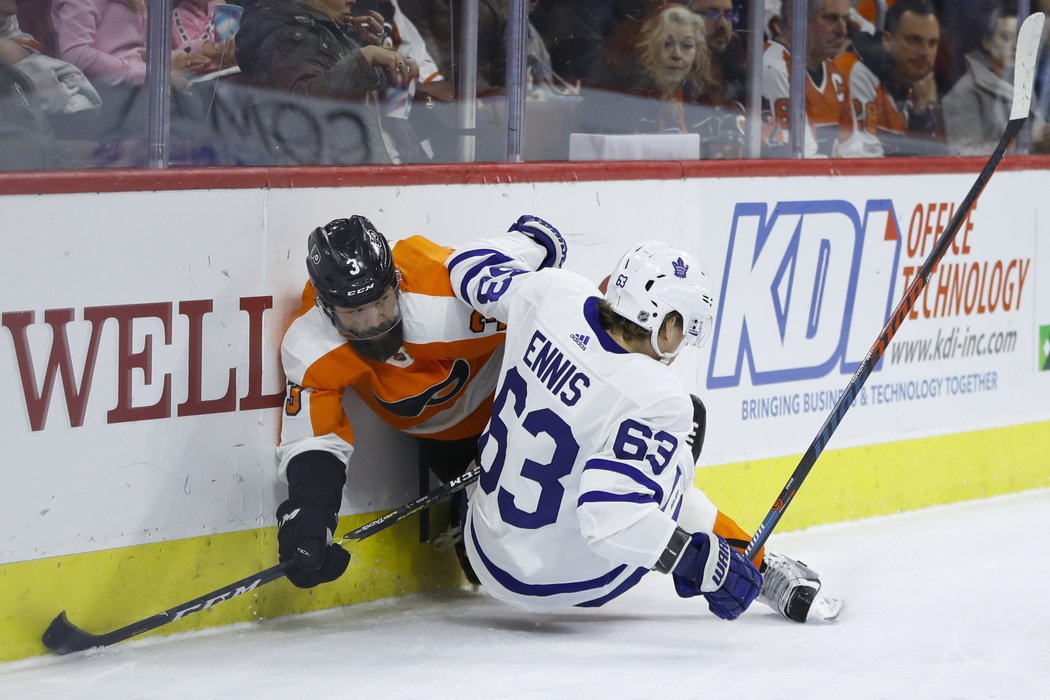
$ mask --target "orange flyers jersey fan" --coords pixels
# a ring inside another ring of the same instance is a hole
[[[849,138],[852,128],[847,85],[845,80],[832,61],[823,61],[819,78],[815,81],[813,75],[807,70],[806,91],[806,121],[804,151],[804,157],[837,156],[837,145]],[[776,42],[769,42],[766,48],[763,59],[763,98],[768,104],[774,118],[772,133],[765,136],[765,141],[769,146],[787,145],[789,136],[790,85],[791,54],[787,48]]]
[[[503,326],[482,316],[454,297],[444,262],[452,251],[418,236],[398,242],[393,248],[393,261],[400,273],[399,294],[404,330],[403,350],[384,363],[362,359],[338,333],[324,313],[315,305],[313,285],[306,283],[301,306],[284,337],[281,350],[282,361],[289,384],[278,452],[282,474],[292,456],[308,450],[328,450],[347,464],[353,451],[354,434],[343,406],[343,393],[350,387],[383,421],[406,433],[440,439],[458,439],[480,434],[486,425],[502,356]]]
[[[856,53],[848,51],[835,59],[836,63],[848,82],[855,126],[853,137],[842,147],[842,155],[846,157],[877,157],[885,155],[881,138],[887,135],[902,136],[907,126],[907,114],[900,109],[893,98],[887,93],[880,79],[861,61]]]
[[[872,24],[876,23],[877,19],[878,11],[875,0],[853,0],[853,7],[852,12],[857,14]],[[885,5],[887,10],[894,6],[894,0],[886,0]]]

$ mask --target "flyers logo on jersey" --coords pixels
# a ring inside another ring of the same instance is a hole
[[[837,369],[845,374],[854,372],[891,312],[902,237],[891,200],[868,200],[861,208],[843,200],[737,204],[735,208],[720,297],[722,304],[716,323],[707,380],[708,389],[739,386],[745,366],[750,369],[750,382],[756,385],[822,377]]]
[[[429,407],[443,404],[453,399],[467,383],[470,376],[470,367],[468,361],[461,359],[456,359],[446,379],[415,396],[392,402],[387,402],[373,395],[377,403],[391,413],[398,416],[406,418],[418,417]]]

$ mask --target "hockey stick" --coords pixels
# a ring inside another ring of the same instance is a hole
[[[858,393],[926,285],[933,270],[945,253],[975,201],[983,190],[1028,117],[1038,49],[1045,17],[1043,13],[1034,13],[1025,20],[1018,35],[1014,70],[1013,103],[1008,123],[996,148],[908,288],[878,337],[842,393],[831,412],[745,549],[744,556],[750,560],[765,543],[855,399]]]
[[[91,648],[108,646],[183,618],[254,590],[261,586],[283,577],[288,569],[294,566],[291,560],[266,569],[182,604],[107,633],[97,635],[86,632],[69,621],[65,611],[61,612],[51,623],[43,635],[42,642],[51,651],[57,654],[66,654]],[[339,543],[361,541],[407,518],[425,508],[442,501],[480,477],[480,467],[474,465],[463,475],[400,507],[346,533],[339,539]]]

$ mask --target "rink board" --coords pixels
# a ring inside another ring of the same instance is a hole
[[[273,564],[273,511],[282,496],[272,462],[284,389],[277,348],[304,281],[302,240],[313,225],[353,213],[364,213],[394,239],[418,232],[450,246],[500,232],[522,212],[547,216],[568,235],[569,267],[598,283],[628,244],[657,237],[699,255],[720,301],[720,321],[709,347],[678,362],[674,370],[708,405],[709,426],[698,484],[746,527],[755,527],[776,496],[974,176],[965,167],[934,162],[925,175],[833,175],[792,163],[799,177],[765,177],[753,167],[711,178],[684,175],[684,164],[637,165],[632,180],[615,171],[527,170],[535,181],[505,176],[506,168],[475,166],[458,179],[421,168],[363,182],[335,170],[328,188],[315,171],[304,188],[239,184],[240,173],[206,191],[191,189],[193,176],[161,192],[75,192],[0,197],[5,220],[49,235],[4,236],[6,255],[0,263],[0,389],[10,398],[0,409],[8,444],[0,509],[0,601],[0,661],[42,653],[38,635],[60,608],[90,631],[107,631]],[[787,529],[1050,485],[1050,370],[1050,270],[1036,264],[1050,254],[1044,171],[1014,167],[996,175],[922,298],[781,524]],[[283,582],[170,626],[175,631],[374,599],[459,582],[454,558],[415,544],[414,520],[357,549],[371,561],[338,583],[306,594]],[[415,449],[351,399],[348,405],[360,441],[342,508],[345,528],[415,496]],[[136,181],[133,175],[115,175],[93,191]],[[414,172],[425,185],[396,181]]]

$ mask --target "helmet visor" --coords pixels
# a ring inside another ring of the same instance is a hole
[[[391,285],[377,300],[362,305],[349,307],[328,306],[318,299],[318,303],[326,313],[339,333],[346,338],[354,340],[374,340],[380,338],[398,325],[402,319],[399,294],[395,285]]]
[[[696,285],[670,287],[661,292],[661,302],[682,315],[684,338],[682,344],[697,347],[702,347],[710,337],[713,325],[713,300],[709,291],[704,287]]]
[[[684,336],[683,345],[687,344],[698,348],[704,346],[710,337],[713,325],[713,319],[709,314],[694,314],[684,320]]]

